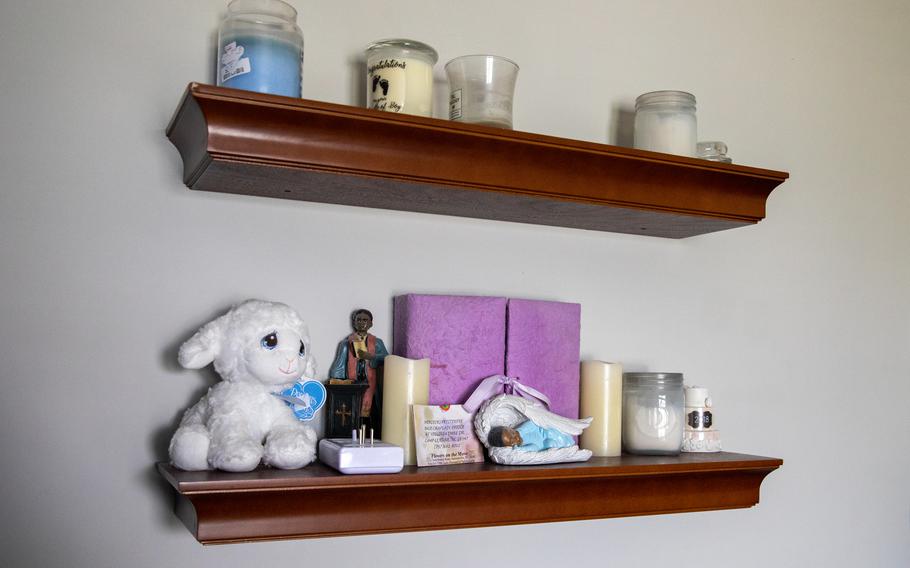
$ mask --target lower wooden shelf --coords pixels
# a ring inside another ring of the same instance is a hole
[[[399,474],[344,476],[319,463],[291,471],[262,468],[249,473],[185,472],[160,462],[157,469],[177,491],[176,513],[199,541],[205,544],[478,527],[726,509],[751,507],[759,502],[759,488],[764,477],[784,463],[780,459],[724,452],[715,454],[684,454],[674,457],[625,455],[614,458],[594,458],[585,463],[522,467],[500,466],[488,463],[425,468],[407,467]]]

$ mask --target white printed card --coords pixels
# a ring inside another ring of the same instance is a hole
[[[415,436],[418,467],[484,462],[482,446],[474,434],[471,415],[466,412],[461,405],[414,405]]]

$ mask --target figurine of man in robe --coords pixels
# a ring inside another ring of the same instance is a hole
[[[369,417],[377,385],[377,368],[389,354],[382,340],[367,332],[373,326],[373,315],[368,309],[358,309],[352,313],[352,326],[355,331],[339,344],[337,353],[329,374],[332,383],[336,384],[341,383],[366,382],[369,386],[364,392],[361,407],[361,417]]]

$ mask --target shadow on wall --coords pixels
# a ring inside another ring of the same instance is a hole
[[[629,148],[634,148],[634,118],[635,116],[634,107],[619,105],[614,105],[612,113],[612,132],[608,132],[607,138],[612,145]]]
[[[366,77],[367,73],[365,56],[363,54],[348,59],[348,65],[350,76],[350,85],[351,91],[349,99],[354,107],[366,108],[367,104],[366,95]]]
[[[197,331],[198,327],[194,327],[181,335],[161,351],[161,367],[176,380],[194,380],[189,377],[202,377],[203,381],[188,397],[187,403],[176,409],[168,422],[155,430],[148,439],[149,448],[154,458],[153,463],[141,470],[140,477],[143,483],[155,496],[155,502],[159,504],[158,513],[164,526],[183,527],[181,523],[174,513],[175,493],[172,487],[157,471],[156,461],[168,461],[168,449],[171,437],[176,430],[185,411],[197,402],[220,378],[211,365],[197,371],[188,371],[180,366],[177,359],[179,347]],[[208,322],[227,312],[230,305],[219,310],[215,310],[207,317],[203,317],[200,321]]]

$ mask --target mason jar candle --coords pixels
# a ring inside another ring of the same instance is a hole
[[[665,90],[642,94],[636,99],[634,127],[634,148],[686,156],[695,156],[697,136],[696,99],[692,94],[680,91]]]
[[[367,107],[372,109],[410,114],[428,117],[432,116],[433,68],[438,59],[438,53],[430,46],[414,40],[404,39],[387,39],[371,43],[366,50],[367,76]]]
[[[219,29],[217,76],[217,85],[258,92],[299,98],[301,94],[303,47],[303,35],[296,23],[297,13],[292,6],[279,0],[233,0],[228,6],[228,12]]]
[[[622,433],[623,447],[626,452],[636,454],[667,455],[676,455],[680,453],[685,422],[684,409],[683,375],[679,373],[630,373],[623,374],[623,407],[622,412],[623,422]]]

